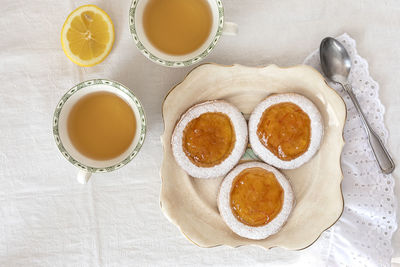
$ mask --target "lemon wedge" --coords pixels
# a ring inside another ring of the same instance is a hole
[[[69,59],[80,66],[87,67],[95,65],[103,61],[111,51],[114,41],[114,27],[111,19],[105,11],[94,5],[84,5],[74,10],[67,18],[62,28],[61,35],[61,41],[64,52]]]

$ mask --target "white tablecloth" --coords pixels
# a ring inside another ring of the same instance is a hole
[[[186,240],[172,224],[163,216],[159,207],[159,194],[161,182],[158,173],[161,160],[160,136],[162,132],[161,103],[168,90],[182,79],[191,68],[171,69],[155,65],[138,52],[129,34],[128,21],[129,0],[99,1],[44,1],[1,0],[0,19],[0,208],[0,266],[117,266],[148,265],[241,265],[298,266],[303,264],[320,265],[327,255],[316,255],[311,248],[301,251],[287,251],[279,248],[267,251],[254,247],[201,249]],[[305,0],[301,1],[224,0],[226,19],[239,23],[239,35],[235,37],[224,36],[206,61],[226,64],[239,63],[253,66],[273,63],[283,66],[298,64],[319,45],[320,40],[327,35],[335,36],[346,31],[357,41],[358,52],[368,60],[371,74],[380,85],[380,97],[386,108],[385,120],[389,131],[389,149],[397,162],[400,156],[400,96],[398,92],[400,61],[400,2],[395,0],[381,1],[366,0],[334,1]],[[55,105],[64,92],[77,83],[90,78],[106,78],[119,81],[132,89],[145,106],[148,122],[148,132],[145,143],[137,158],[126,167],[109,174],[95,174],[88,185],[82,186],[75,181],[76,170],[58,151],[52,138],[51,123]],[[104,62],[92,68],[81,68],[69,61],[61,50],[60,31],[65,18],[74,8],[87,3],[96,4],[108,12],[114,22],[117,37],[112,52]],[[396,233],[393,242],[395,256],[400,257],[400,235]],[[396,168],[394,178],[399,177],[400,168]]]

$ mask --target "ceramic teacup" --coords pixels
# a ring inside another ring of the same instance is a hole
[[[62,97],[57,106],[54,113],[53,124],[53,133],[58,148],[65,158],[75,166],[79,168],[77,179],[81,183],[87,183],[92,173],[99,172],[109,172],[120,168],[125,165],[133,159],[139,151],[145,139],[146,127],[146,121],[143,106],[131,90],[118,82],[102,79],[95,79],[80,83],[72,88]],[[67,120],[73,106],[83,97],[93,92],[107,92],[115,94],[124,100],[130,106],[134,113],[136,120],[136,132],[133,140],[128,149],[117,157],[107,160],[96,160],[86,157],[75,148],[71,142],[67,129]]]
[[[182,55],[175,55],[167,54],[154,47],[146,36],[143,25],[143,16],[144,10],[149,0],[133,0],[130,9],[129,16],[130,30],[137,47],[143,55],[152,61],[161,65],[169,67],[185,67],[197,63],[205,58],[214,48],[222,34],[231,35],[237,35],[237,24],[230,22],[224,22],[224,9],[221,0],[207,0],[208,3],[211,9],[213,20],[210,33],[207,39],[203,44],[203,45],[196,50],[190,53]]]

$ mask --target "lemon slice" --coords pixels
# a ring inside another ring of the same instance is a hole
[[[61,33],[61,41],[64,52],[69,59],[80,66],[89,67],[97,64],[103,61],[111,51],[114,41],[114,27],[111,19],[105,11],[94,5],[84,5],[76,9],[69,15],[64,24]]]

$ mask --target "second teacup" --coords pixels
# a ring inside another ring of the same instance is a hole
[[[130,30],[137,47],[145,56],[154,62],[169,67],[184,67],[197,63],[206,57],[214,48],[222,34],[236,35],[237,31],[237,24],[224,21],[224,10],[221,0],[133,0],[130,10]]]

